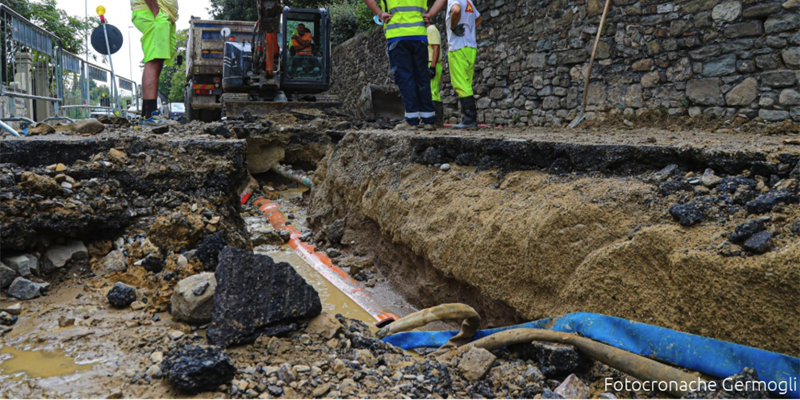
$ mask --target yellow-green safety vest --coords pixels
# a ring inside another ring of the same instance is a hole
[[[427,37],[427,31],[425,23],[422,17],[423,13],[427,12],[427,0],[384,0],[381,5],[384,12],[392,14],[392,19],[383,25],[386,38],[389,39],[400,37],[415,36]]]

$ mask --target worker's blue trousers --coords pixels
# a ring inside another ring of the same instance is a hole
[[[394,80],[398,86],[401,94],[405,110],[405,119],[410,125],[415,126],[420,124],[420,120],[425,124],[435,124],[435,112],[430,90],[430,76],[428,70],[428,58],[427,43],[421,40],[399,40],[388,44],[388,54]]]

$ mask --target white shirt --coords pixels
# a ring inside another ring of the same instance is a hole
[[[466,47],[477,48],[476,33],[476,21],[481,15],[472,0],[448,0],[446,18],[446,25],[448,41],[448,51],[454,51]],[[461,8],[461,17],[458,24],[465,24],[465,34],[461,37],[454,35],[451,29],[451,13],[452,7],[458,3]]]

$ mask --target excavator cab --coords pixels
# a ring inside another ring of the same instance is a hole
[[[281,87],[285,92],[300,94],[314,94],[329,90],[331,78],[331,66],[330,17],[327,9],[292,9],[284,6],[281,22],[281,33],[279,37],[281,52]]]

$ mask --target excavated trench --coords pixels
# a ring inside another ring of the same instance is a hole
[[[471,305],[483,318],[483,327],[501,326],[579,311],[601,313],[793,355],[800,355],[797,306],[800,302],[800,209],[798,195],[800,148],[777,137],[734,136],[665,132],[602,132],[488,131],[426,134],[377,130],[341,123],[335,126],[316,115],[295,114],[273,120],[212,124],[163,138],[135,132],[109,133],[87,138],[55,136],[0,140],[0,209],[3,259],[26,253],[45,259],[49,248],[77,239],[86,244],[86,256],[45,268],[31,279],[50,282],[49,297],[31,300],[33,317],[0,340],[19,354],[0,354],[0,370],[25,372],[29,378],[61,376],[57,366],[30,372],[4,361],[50,357],[75,375],[71,379],[29,390],[0,375],[0,387],[7,396],[57,396],[66,392],[98,397],[115,393],[116,378],[101,378],[132,365],[109,366],[109,360],[151,349],[153,345],[112,328],[130,319],[141,337],[164,337],[169,330],[187,327],[170,319],[167,309],[175,282],[204,270],[204,262],[193,257],[210,237],[220,237],[229,245],[289,262],[322,295],[324,310],[373,323],[364,312],[281,243],[263,239],[270,228],[252,200],[258,197],[274,198],[319,251],[323,251],[370,292],[378,306],[400,315],[438,304],[456,302]],[[143,306],[150,316],[104,310],[96,305],[116,280],[136,286],[147,300]],[[36,334],[37,322],[59,330],[58,313],[79,318],[76,327],[94,329],[95,338],[115,343],[97,346],[100,340],[76,341],[82,332],[61,331],[43,340]],[[307,172],[315,187],[308,191],[270,170],[276,162]],[[149,273],[133,262],[146,256],[147,245],[162,250],[163,272]],[[126,389],[125,396],[175,396],[164,386]],[[127,255],[126,268],[109,270],[108,251]],[[63,388],[77,377],[91,378],[92,387]],[[253,198],[242,207],[238,197],[249,186]],[[58,345],[47,347],[24,345],[53,339]],[[762,243],[750,243],[749,236],[766,234]],[[0,298],[3,308],[14,299]]]

